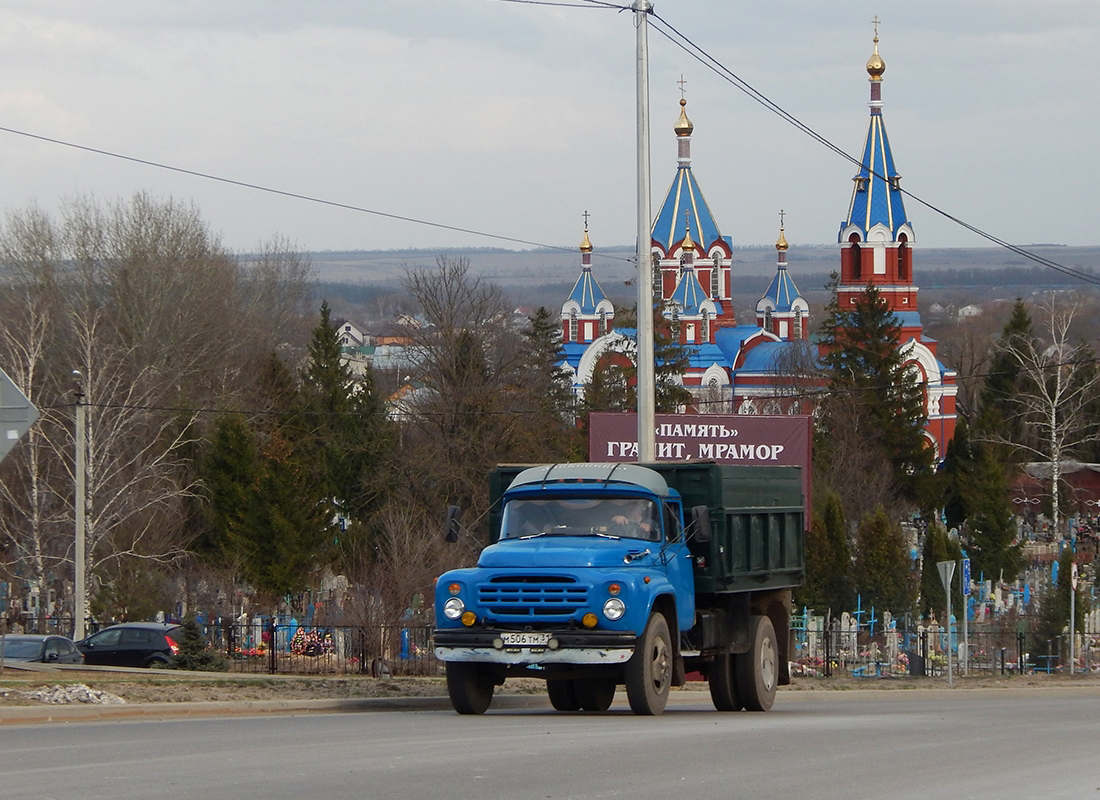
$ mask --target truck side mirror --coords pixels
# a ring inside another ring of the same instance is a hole
[[[708,507],[704,505],[699,505],[691,508],[691,523],[695,540],[701,543],[705,543],[710,541],[712,537],[711,521]]]
[[[443,527],[443,535],[446,542],[452,543],[457,542],[461,528],[460,521],[462,510],[459,506],[452,505],[448,507],[445,517]]]

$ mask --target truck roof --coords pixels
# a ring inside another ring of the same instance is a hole
[[[636,465],[620,463],[559,463],[559,464],[536,466],[520,472],[510,484],[509,489],[514,489],[525,485],[567,483],[573,482],[636,485],[662,496],[668,496],[670,492],[666,481],[661,475],[650,469]]]

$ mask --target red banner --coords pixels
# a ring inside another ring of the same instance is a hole
[[[810,496],[811,417],[805,416],[711,415],[659,414],[655,417],[656,461],[709,461],[728,464],[801,466],[808,525]],[[594,412],[589,417],[589,460],[593,462],[636,462],[638,457],[637,414]]]

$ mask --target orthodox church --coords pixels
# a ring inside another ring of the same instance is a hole
[[[655,297],[658,291],[671,332],[690,353],[690,364],[679,379],[694,397],[689,413],[784,414],[813,413],[797,366],[816,359],[818,350],[809,337],[809,307],[787,269],[787,244],[781,213],[775,276],[756,304],[754,321],[738,325],[731,303],[732,238],[721,233],[692,169],[690,147],[694,127],[687,115],[684,98],[674,130],[678,149],[676,173],[653,224],[651,236]],[[837,300],[842,306],[855,303],[856,297],[872,283],[889,305],[901,327],[901,348],[913,378],[924,384],[928,422],[925,433],[940,460],[955,429],[956,374],[936,358],[937,343],[923,334],[913,273],[913,231],[904,209],[900,182],[883,122],[881,90],[885,64],[879,54],[876,32],[873,54],[866,65],[870,84],[870,124],[850,203],[838,237],[840,260]],[[575,396],[580,399],[595,370],[633,355],[637,330],[614,327],[615,310],[592,271],[592,248],[586,223],[581,246],[581,273],[561,311],[564,366],[572,375]]]

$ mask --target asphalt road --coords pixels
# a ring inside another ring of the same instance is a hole
[[[178,797],[279,798],[671,798],[949,798],[1100,798],[1100,690],[1084,686],[1047,689],[782,692],[774,710],[765,714],[715,712],[705,692],[675,693],[664,716],[638,719],[626,711],[622,692],[608,715],[558,714],[535,699],[528,708],[498,708],[481,717],[461,717],[441,708],[404,711],[157,719],[4,726],[0,730],[0,798],[174,798]]]

